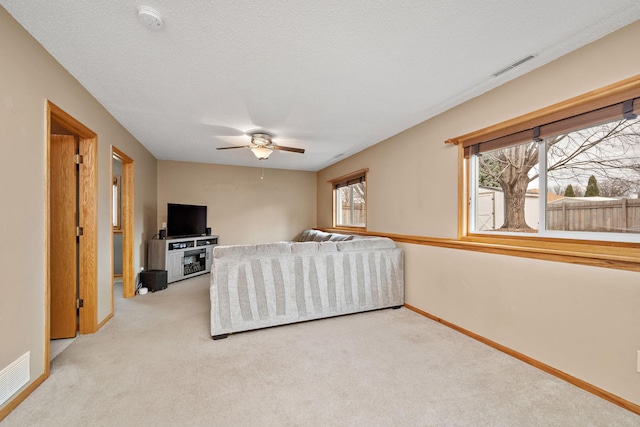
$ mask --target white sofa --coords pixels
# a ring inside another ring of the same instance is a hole
[[[360,238],[356,236],[323,232],[315,230],[306,230],[298,238],[304,241],[215,247],[213,253],[210,294],[211,304],[211,334],[214,339],[224,338],[232,333],[322,318],[390,307],[401,307],[404,303],[404,254],[390,238]]]

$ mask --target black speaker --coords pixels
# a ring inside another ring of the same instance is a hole
[[[210,227],[206,227],[206,235],[209,236],[211,235],[211,229]]]
[[[167,288],[167,270],[148,270],[140,272],[140,281],[143,287],[145,287],[151,292],[162,290]]]
[[[159,232],[159,239],[166,239],[166,229],[160,229]]]

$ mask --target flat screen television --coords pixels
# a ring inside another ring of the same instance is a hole
[[[189,205],[168,203],[167,212],[167,237],[189,237],[205,235],[207,225],[207,206]]]

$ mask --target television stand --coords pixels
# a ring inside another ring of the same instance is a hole
[[[212,256],[213,248],[218,245],[218,235],[206,236],[164,239],[153,239],[148,242],[148,268],[151,270],[167,270],[167,283],[170,283],[207,273],[211,271]]]

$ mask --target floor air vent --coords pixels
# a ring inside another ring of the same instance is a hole
[[[0,405],[4,404],[12,396],[25,385],[29,382],[30,376],[30,353],[29,351],[1,371],[0,372]]]

